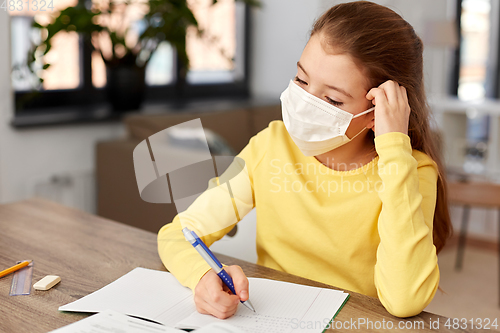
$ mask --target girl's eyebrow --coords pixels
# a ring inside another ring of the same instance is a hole
[[[325,86],[329,88],[337,91],[345,95],[350,98],[354,98],[351,95],[344,90],[340,88],[334,86],[326,85]],[[297,67],[301,69],[307,76],[309,76],[303,67],[298,60],[297,65]]]
[[[302,65],[301,65],[299,61],[297,63],[297,67],[299,68],[308,76],[307,72],[305,70]]]

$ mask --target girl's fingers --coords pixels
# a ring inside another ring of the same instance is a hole
[[[384,104],[386,106],[396,106],[405,110],[409,109],[408,108],[408,99],[406,91],[404,87],[393,81],[389,80],[380,85],[378,88],[373,88],[367,93],[366,98],[373,101],[373,104],[376,105]]]
[[[403,89],[403,87],[402,86],[398,86],[396,90],[397,90],[398,100],[398,104],[402,111],[407,109],[406,104],[407,103],[405,100],[404,96],[406,93]]]
[[[378,105],[379,106],[388,104],[388,101],[386,95],[382,89],[380,88],[373,88],[367,93],[366,98],[372,101],[374,105]]]
[[[239,302],[239,298],[237,295],[229,294],[229,290],[218,276],[213,271],[209,271],[203,278],[203,282],[195,295],[195,297],[197,293],[201,300],[211,303],[213,307],[217,308],[221,311],[228,307],[232,307]]]
[[[406,88],[403,86],[401,86],[401,87],[403,98],[405,102],[405,106],[409,109],[409,103],[408,99],[407,92]]]
[[[391,132],[401,132],[407,135],[408,131],[408,118],[410,111],[406,89],[394,81],[388,80],[376,88],[373,88],[367,93],[366,98],[371,101],[377,107],[376,112],[374,128],[375,136],[383,135],[383,134]]]
[[[231,316],[235,313],[237,309],[237,304],[233,307],[227,307],[220,308],[222,307],[216,307],[209,303],[204,300],[202,300],[202,302],[201,307],[202,311],[206,312],[220,319],[225,319]]]
[[[389,104],[397,104],[399,99],[398,96],[399,85],[395,82],[390,80],[385,82],[379,87],[384,91],[385,95],[386,93],[387,99]]]
[[[222,313],[228,313],[236,310],[240,301],[239,297],[236,295],[230,295],[226,293],[225,293],[228,297],[226,302],[206,302],[209,304],[215,309]]]
[[[236,294],[239,296],[242,301],[247,301],[249,294],[249,282],[243,271],[240,266],[236,265],[226,266],[225,268],[227,272],[232,278],[235,289]]]
[[[222,290],[216,290],[207,287],[205,296],[201,295],[199,300],[202,304],[202,307],[213,315],[219,318],[226,315],[225,319],[226,318],[235,312],[239,302],[239,297],[236,295],[231,295],[226,292]]]
[[[205,299],[205,301],[210,301],[213,305],[213,306],[221,311],[228,307],[233,307],[238,300],[239,302],[239,297],[236,295],[230,294],[224,291],[222,287],[220,289],[212,288],[208,289],[208,286],[207,289],[209,299]]]

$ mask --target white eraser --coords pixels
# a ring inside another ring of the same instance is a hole
[[[59,276],[51,275],[47,275],[39,281],[33,285],[33,288],[37,290],[48,290],[62,280]]]

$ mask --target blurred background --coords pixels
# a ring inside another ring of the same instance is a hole
[[[262,0],[259,8],[251,1],[213,0],[187,0],[189,12],[179,10],[177,20],[169,23],[170,1],[45,0],[21,3],[12,1],[0,11],[0,137],[0,204],[38,196],[137,227],[156,232],[176,214],[172,204],[157,205],[141,201],[135,180],[132,153],[136,145],[158,131],[193,118],[202,118],[212,154],[238,153],[249,139],[273,120],[281,118],[279,97],[296,71],[296,63],[306,43],[313,23],[326,9],[342,1],[324,0]],[[375,0],[398,12],[411,24],[424,41],[425,83],[435,123],[432,127],[438,135],[450,180],[450,205],[455,234],[439,256],[442,289],[426,310],[454,318],[497,318],[500,313],[498,244],[500,216],[500,83],[499,76],[500,2],[496,0]],[[238,223],[238,230],[212,246],[215,251],[255,262],[255,210]],[[173,29],[180,21],[186,29]],[[192,24],[191,12],[198,26]]]

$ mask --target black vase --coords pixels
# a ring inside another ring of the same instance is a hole
[[[107,98],[112,106],[114,112],[121,112],[129,110],[135,110],[139,109],[144,99],[145,89],[145,67],[131,66],[107,66],[106,69],[107,80],[106,91]]]

